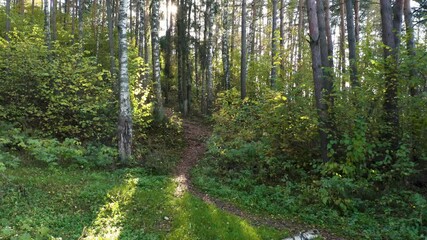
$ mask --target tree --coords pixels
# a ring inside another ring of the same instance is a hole
[[[277,37],[276,33],[277,27],[277,0],[272,0],[272,30],[271,51],[271,67],[270,82],[270,86],[271,88],[275,88],[277,75],[277,67],[275,61],[276,63],[277,55]]]
[[[11,0],[6,0],[6,25],[5,32],[6,32],[5,36],[6,40],[9,40],[9,36],[8,35],[10,31],[11,24],[10,13],[10,8]]]
[[[152,50],[152,60],[153,82],[153,86],[155,94],[155,100],[154,113],[156,121],[160,122],[164,119],[162,95],[160,73],[160,54],[159,31],[159,12],[160,4],[159,0],[152,0],[151,7],[151,28]]]
[[[129,0],[120,0],[119,19],[118,25],[119,37],[119,49],[120,71],[119,80],[120,84],[119,108],[118,136],[119,158],[121,163],[126,164],[132,155],[132,137],[133,133],[132,124],[132,112],[130,98],[130,92],[128,70],[128,51],[127,30],[126,23],[128,20],[127,16],[127,12],[129,5]]]
[[[323,82],[324,76],[322,69],[321,42],[321,38],[319,22],[318,10],[320,7],[316,4],[316,0],[306,0],[309,28],[310,46],[311,50],[312,66],[314,85],[314,94],[316,105],[317,112],[319,116],[319,122],[318,126],[320,139],[320,143],[322,159],[324,162],[329,161],[328,154],[328,141],[326,129],[327,117],[327,107],[324,100],[323,91],[325,86]]]
[[[346,0],[347,22],[348,42],[349,48],[349,52],[350,76],[351,84],[354,88],[355,87],[359,85],[358,77],[357,76],[357,69],[356,48],[356,40],[355,31],[353,9],[354,3],[353,5],[353,0]]]
[[[246,51],[247,53],[246,44],[246,0],[242,0],[242,7],[241,28],[241,75],[241,80],[240,78],[241,86],[241,99],[244,99],[246,96],[246,84],[247,66],[247,62]]]
[[[213,68],[212,64],[213,58],[213,33],[214,15],[214,11],[213,0],[208,0],[206,4],[206,18],[208,33],[206,45],[206,63],[207,67],[206,74],[206,89],[207,97],[206,106],[207,106],[206,113],[210,115],[212,110],[214,98],[213,93]]]
[[[399,145],[399,122],[398,101],[398,97],[397,93],[398,89],[399,61],[399,51],[401,27],[403,10],[404,0],[395,0],[393,8],[392,5],[391,0],[380,0],[382,31],[382,41],[385,47],[384,47],[385,75],[385,98],[383,107],[384,111],[385,128],[382,135],[385,142],[388,142],[392,151],[392,157],[395,158]]]
[[[223,29],[222,40],[222,58],[224,77],[224,81],[223,85],[226,90],[230,89],[230,63],[229,46],[228,42],[229,38],[229,33],[230,27],[229,22],[228,2],[227,0],[223,0],[222,3],[222,25]]]
[[[414,27],[412,21],[412,19],[411,0],[404,0],[404,12],[406,31],[406,47],[408,52],[411,57],[413,57],[416,55],[415,52],[414,30]],[[417,95],[417,91],[414,85],[411,82],[409,91],[410,91],[410,95],[413,96]],[[416,73],[414,68],[411,68],[409,72],[409,76],[408,77],[410,81],[412,80]]]
[[[112,0],[106,0],[107,13],[108,29],[109,50],[110,68],[110,73],[112,78],[114,79],[116,74],[115,66],[114,39],[113,25],[112,8]],[[117,89],[116,84],[114,84],[114,89]]]
[[[50,5],[48,0],[44,0],[44,15],[45,13],[44,19],[45,37],[46,44],[48,47],[48,49],[51,49],[51,31],[50,26],[51,28],[50,21]]]

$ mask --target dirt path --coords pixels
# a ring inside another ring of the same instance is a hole
[[[256,226],[264,225],[273,227],[277,229],[286,229],[292,233],[296,234],[302,231],[315,228],[312,226],[303,225],[289,221],[285,222],[285,221],[268,217],[263,217],[250,214],[229,203],[212,197],[207,194],[201,192],[193,186],[190,176],[190,170],[197,164],[198,160],[202,158],[206,148],[205,142],[211,134],[210,129],[202,124],[202,123],[190,120],[184,120],[184,136],[187,146],[181,156],[181,163],[177,166],[175,174],[175,182],[177,182],[177,187],[175,193],[175,197],[181,197],[185,191],[189,191],[192,194],[200,198],[207,203],[212,204],[225,211],[232,214],[248,220],[252,224]],[[320,229],[321,236],[329,240],[334,240],[343,239],[334,236],[326,231]]]

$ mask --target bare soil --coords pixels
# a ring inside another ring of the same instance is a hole
[[[190,174],[190,170],[197,164],[198,160],[202,158],[206,150],[206,140],[211,134],[211,130],[209,126],[207,126],[200,122],[193,120],[184,119],[183,125],[184,127],[184,137],[187,144],[181,156],[181,161],[178,165],[175,172],[175,179],[177,186],[175,193],[175,197],[181,197],[185,191],[187,191],[201,199],[208,204],[212,204],[226,212],[238,216],[247,220],[252,224],[256,226],[264,225],[283,230],[287,230],[292,233],[297,234],[300,232],[315,228],[315,226],[304,225],[293,221],[287,221],[268,216],[260,216],[249,213],[228,202],[220,200],[198,190],[192,183]],[[336,236],[323,229],[318,229],[322,237],[329,240],[334,240],[345,239]]]

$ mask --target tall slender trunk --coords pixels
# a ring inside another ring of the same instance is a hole
[[[353,0],[346,0],[347,22],[348,39],[349,51],[350,74],[351,85],[354,87],[358,86],[359,84],[357,73],[357,69],[356,48],[356,42],[355,31],[353,13]]]
[[[145,35],[145,0],[138,0],[139,6],[139,16],[138,35],[139,33],[138,42],[138,56],[144,59],[144,65],[148,64],[147,63],[145,58],[145,54],[144,50],[145,46],[144,45],[146,40]],[[147,86],[147,82],[146,75],[142,73],[140,75],[140,80],[143,86]]]
[[[223,64],[224,80],[224,86],[226,90],[230,89],[230,64],[229,47],[228,43],[229,35],[229,28],[230,30],[229,22],[228,1],[224,0],[222,2],[222,10],[223,8],[222,17],[222,24],[223,28],[222,41],[222,60]]]
[[[114,83],[117,82],[113,79],[115,79],[116,72],[115,67],[115,60],[114,41],[113,23],[112,8],[112,0],[106,0],[107,12],[108,31],[109,47],[110,70],[110,73]],[[113,89],[117,89],[117,84],[113,84]]]
[[[127,16],[127,12],[129,4],[129,0],[120,0],[119,19],[118,27],[119,37],[119,48],[120,70],[120,108],[118,128],[118,134],[119,158],[121,163],[127,164],[132,155],[132,112],[130,98],[130,91],[128,69],[128,51],[127,30],[126,23],[128,19]]]
[[[399,144],[399,124],[398,101],[398,94],[397,96],[398,87],[399,49],[402,17],[403,7],[403,0],[396,0],[393,8],[390,0],[380,0],[382,31],[382,39],[384,46],[385,74],[385,99],[383,107],[384,107],[384,119],[386,124],[386,128],[383,132],[383,139],[390,144],[390,149],[393,155],[392,157],[395,159]]]
[[[411,0],[404,0],[404,12],[406,31],[406,47],[408,52],[410,56],[411,56],[413,60],[416,54],[415,51],[414,30],[414,27],[412,21],[412,19]],[[410,83],[410,87],[409,91],[411,96],[413,96],[417,95],[417,90],[414,84]],[[408,77],[409,81],[411,81],[416,74],[415,68],[411,68],[409,71],[409,75]]]
[[[160,73],[160,54],[159,31],[159,11],[160,5],[159,0],[152,0],[151,19],[151,28],[152,50],[152,61],[153,81],[155,96],[156,96],[155,101],[155,105],[154,109],[155,113],[155,119],[158,121],[163,121],[164,117],[162,95]]]
[[[235,32],[236,26],[235,22],[236,10],[236,0],[233,0],[232,3],[231,23],[231,29],[230,48],[230,53],[231,57],[230,62],[230,70],[233,68],[234,64],[234,59],[235,41]]]
[[[20,14],[23,15],[24,15],[25,9],[25,0],[20,0]]]
[[[49,50],[51,49],[51,36],[50,13],[50,7],[49,0],[44,0],[44,12],[45,16],[44,18],[45,38],[46,44]]]
[[[207,26],[209,30],[206,45],[207,43],[206,51],[207,49],[207,54],[206,58],[207,64],[206,87],[207,95],[207,113],[210,114],[213,108],[213,69],[212,64],[213,60],[213,31],[214,11],[213,0],[208,0],[206,7],[207,20],[208,26]]]
[[[340,0],[340,47],[339,62],[339,66],[338,66],[341,73],[340,75],[342,79],[343,82],[344,82],[342,75],[346,72],[345,54],[346,56],[345,49],[345,0]],[[342,83],[342,86],[344,90],[345,84],[345,83]]]
[[[79,37],[78,35],[79,43],[82,44],[83,44],[83,1],[85,0],[77,0],[78,2],[78,27]]]
[[[314,91],[316,106],[319,117],[319,122],[318,126],[320,139],[321,155],[323,161],[329,161],[327,148],[328,144],[327,132],[325,130],[326,125],[327,121],[327,107],[324,101],[323,91],[324,89],[323,78],[321,48],[321,36],[320,31],[319,20],[320,16],[318,16],[318,7],[315,0],[306,0],[307,6],[307,10],[309,26],[310,48],[311,48],[312,64],[313,75],[314,85]]]
[[[241,84],[241,99],[244,99],[246,96],[246,78],[247,70],[246,51],[247,51],[246,44],[246,0],[242,0],[242,8],[241,29],[241,80],[240,78]]]
[[[297,53],[298,71],[300,68],[300,66],[302,62],[303,44],[305,40],[304,37],[304,0],[299,0],[298,10],[299,14],[298,19],[298,55]]]
[[[277,38],[276,34],[277,26],[277,0],[272,0],[273,9],[272,10],[272,29],[271,50],[271,66],[270,83],[270,87],[274,89],[276,86],[277,71],[276,67],[277,68],[275,63],[277,58]]]
[[[57,14],[57,0],[54,0],[50,3],[53,3],[51,7],[51,17],[50,22],[51,20],[52,34],[52,40],[55,41],[57,40],[57,20],[56,22]]]
[[[354,12],[355,30],[355,37],[356,45],[359,41],[360,31],[360,13],[360,0],[354,0]]]
[[[6,0],[6,21],[5,38],[8,42],[10,40],[9,38],[9,34],[11,26],[10,9],[11,0]]]
[[[134,38],[133,31],[133,4],[132,0],[130,0],[129,9],[129,14],[130,16],[129,21],[129,25],[130,31],[129,29],[130,35],[130,39],[132,43],[133,39],[133,36]]]
[[[285,1],[283,0],[281,0],[280,5],[280,49],[281,61],[280,66],[282,82],[284,79],[285,64],[284,53],[284,42],[285,36],[284,23],[285,25],[284,19]]]

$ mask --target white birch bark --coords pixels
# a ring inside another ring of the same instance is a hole
[[[155,103],[155,117],[157,121],[162,121],[164,117],[163,110],[160,73],[160,56],[159,33],[159,11],[160,5],[159,0],[152,0],[151,28],[152,50],[152,60],[153,76],[153,80],[154,90],[156,98]]]
[[[120,106],[118,130],[119,150],[119,157],[121,163],[126,164],[131,157],[132,151],[132,112],[130,98],[130,92],[128,70],[128,52],[127,29],[126,24],[127,20],[127,11],[129,8],[129,0],[120,0],[119,17],[118,27],[119,35],[119,49],[120,71],[120,85],[119,102]]]

